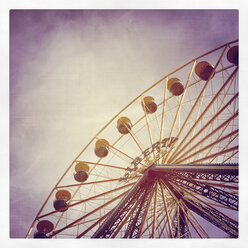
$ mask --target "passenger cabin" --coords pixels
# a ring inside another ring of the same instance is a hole
[[[74,179],[77,181],[82,183],[83,182],[87,180],[89,175],[89,167],[87,163],[83,162],[80,162],[76,164],[75,169],[76,173],[74,175]]]
[[[235,46],[231,47],[227,53],[227,60],[231,63],[235,65],[238,65],[239,60],[238,56],[239,58],[238,53],[238,46]]]
[[[157,104],[155,102],[154,98],[150,96],[147,96],[143,98],[141,102],[142,107],[144,111],[146,111],[147,114],[151,114],[156,112],[157,110]]]
[[[117,122],[117,127],[118,131],[122,134],[128,134],[132,127],[132,124],[129,118],[125,117],[120,117]]]
[[[167,86],[168,90],[173,94],[171,95],[177,96],[181,95],[184,91],[184,87],[180,81],[180,79],[176,78],[172,78],[168,80]]]
[[[36,238],[47,238],[46,234],[43,232],[38,232],[40,231],[36,232],[35,232],[33,237]]]
[[[53,204],[54,208],[60,212],[63,212],[67,210],[68,208],[67,200],[68,202],[71,198],[71,193],[69,191],[65,190],[59,190],[56,194],[56,199]]]
[[[98,156],[100,158],[106,157],[108,155],[109,149],[109,142],[107,140],[103,139],[100,139],[96,142],[95,147],[95,152],[96,156]]]
[[[195,72],[198,77],[202,80],[206,81],[210,79],[211,74],[214,70],[214,66],[209,63],[205,61],[202,61],[198,63],[195,68]],[[212,76],[213,79],[215,73],[215,71]]]
[[[62,199],[66,201],[69,201],[71,198],[71,193],[69,191],[65,190],[59,190],[58,192],[57,190],[56,196],[55,194],[56,199]]]
[[[68,206],[65,200],[61,199],[56,199],[55,201],[54,199],[53,205],[55,209],[56,210],[60,212],[65,212],[68,208]]]
[[[48,220],[43,220],[39,222],[38,223],[36,227],[37,228],[37,232],[35,232],[33,237],[36,238],[47,238],[46,234],[51,232],[54,228],[54,226],[52,222]]]

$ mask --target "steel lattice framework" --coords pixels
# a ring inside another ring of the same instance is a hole
[[[223,177],[218,177],[217,181],[233,182],[238,183],[238,164],[214,164],[184,165],[180,165],[155,165],[148,169],[142,178],[135,184],[127,195],[123,199],[109,217],[105,221],[91,238],[106,238],[115,237],[114,232],[118,231],[118,227],[125,224],[124,218],[129,218],[128,226],[125,233],[124,238],[138,238],[142,232],[144,221],[147,215],[147,209],[150,204],[154,190],[159,184],[168,188],[175,198],[178,203],[178,214],[173,220],[172,226],[173,230],[173,236],[179,238],[185,238],[189,237],[186,221],[187,210],[184,210],[184,206],[216,226],[234,238],[238,238],[238,223],[216,209],[205,204],[195,201],[186,198],[181,188],[185,188],[191,193],[197,193],[202,196],[227,206],[238,211],[238,197],[233,194],[204,183],[199,182],[194,179],[216,178],[216,175]]]

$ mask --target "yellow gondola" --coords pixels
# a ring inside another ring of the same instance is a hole
[[[157,108],[157,104],[154,102],[154,98],[150,96],[147,96],[143,98],[141,102],[142,107],[144,111],[146,111],[147,114],[151,114],[156,112]]]

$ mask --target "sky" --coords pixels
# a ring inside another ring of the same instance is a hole
[[[88,142],[115,114],[140,93],[162,77],[193,58],[211,49],[238,38],[238,10],[127,10],[59,10],[10,10],[10,161],[10,238],[24,238],[30,225],[43,202],[66,168]]]

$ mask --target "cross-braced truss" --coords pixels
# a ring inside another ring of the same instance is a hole
[[[155,165],[147,170],[141,179],[136,183],[111,214],[94,234],[92,238],[114,238],[123,225],[128,224],[123,238],[137,238],[141,235],[153,196],[154,196],[154,203],[159,197],[154,193],[158,186],[165,188],[177,204],[174,208],[174,216],[171,220],[171,227],[174,238],[185,238],[189,237],[189,226],[194,226],[189,217],[189,211],[194,213],[205,219],[228,234],[232,237],[238,237],[238,223],[234,220],[216,209],[212,206],[202,200],[197,200],[191,197],[197,193],[203,199],[205,198],[210,199],[214,202],[219,203],[231,209],[238,210],[238,198],[236,194],[220,189],[222,184],[213,186],[208,183],[197,181],[198,179],[215,178],[215,175],[222,175],[224,178],[218,178],[219,182],[227,182],[228,178],[230,183],[238,183],[238,164],[220,164],[202,165],[180,165],[176,166],[166,165]],[[156,228],[155,226],[151,235],[153,236]],[[165,206],[164,212],[168,211],[168,207]],[[157,207],[155,202],[152,209]],[[200,232],[196,229],[200,236]]]

